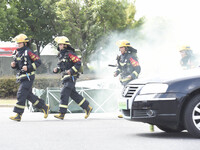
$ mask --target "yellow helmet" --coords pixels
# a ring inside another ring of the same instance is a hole
[[[20,34],[16,36],[12,41],[14,41],[18,43],[24,42],[22,43],[26,42],[30,42],[29,41],[28,37],[24,34]]]
[[[179,50],[180,51],[186,51],[191,50],[190,46],[186,45],[182,46],[181,46]]]
[[[116,44],[118,47],[132,47],[130,44],[130,42],[126,40],[119,40],[121,41],[117,41]]]
[[[69,39],[65,36],[59,36],[55,38],[54,41],[58,44],[65,44],[72,45],[69,43]]]

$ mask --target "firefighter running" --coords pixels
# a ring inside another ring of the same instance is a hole
[[[75,84],[77,79],[79,76],[79,70],[81,67],[81,60],[76,56],[74,48],[72,48],[68,38],[64,36],[60,36],[55,38],[55,41],[58,45],[58,49],[59,53],[58,55],[59,61],[56,68],[54,68],[53,72],[56,73],[62,73],[62,81],[63,87],[61,91],[60,103],[59,108],[60,106],[59,114],[53,116],[56,118],[63,120],[67,112],[69,97],[70,97],[81,107],[85,110],[86,116],[85,114],[85,118],[86,120],[89,116],[91,111],[92,111],[92,107],[90,106],[88,101],[83,97],[79,94],[77,92],[75,88]]]
[[[12,68],[17,70],[18,72],[16,76],[17,78],[17,82],[21,83],[20,84],[17,94],[17,102],[15,106],[13,111],[18,114],[15,116],[10,117],[11,120],[20,121],[25,108],[25,105],[26,99],[30,101],[36,107],[40,109],[44,112],[44,118],[48,117],[49,106],[44,103],[44,100],[40,99],[32,93],[32,87],[35,77],[35,72],[37,68],[41,65],[41,61],[39,57],[35,54],[34,54],[30,48],[30,44],[29,40],[26,35],[22,34],[20,34],[14,38],[13,41],[17,42],[19,48],[13,53],[14,58],[15,58],[13,62],[11,62],[11,66]]]
[[[117,57],[117,61],[118,65],[117,64],[117,69],[114,73],[114,77],[117,77],[120,73],[120,77],[119,79],[121,83],[124,87],[131,81],[137,78],[139,74],[141,69],[137,58],[137,50],[135,49],[131,46],[129,41],[125,40],[122,40],[117,42],[117,46],[118,46],[121,53],[121,55]],[[123,115],[119,114],[121,115],[118,115],[118,118],[123,118]]]
[[[117,77],[120,73],[120,78],[119,78],[122,85],[125,86],[131,81],[137,78],[138,78],[141,68],[138,61],[137,54],[137,50],[135,49],[131,46],[129,41],[125,40],[122,40],[117,42],[117,46],[118,46],[121,53],[121,55],[117,57],[117,61],[118,65],[117,69],[114,74],[114,77]]]

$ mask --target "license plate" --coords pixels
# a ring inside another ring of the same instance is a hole
[[[128,100],[122,99],[124,100],[119,101],[118,104],[119,109],[128,109],[127,103],[128,105]]]

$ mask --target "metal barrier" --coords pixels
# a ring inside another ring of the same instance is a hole
[[[93,107],[93,111],[91,112],[99,113],[110,112],[114,112],[118,110],[118,107],[117,102],[120,96],[121,92],[121,90],[115,86],[115,88],[112,87],[112,88],[103,87],[102,85],[98,86],[98,87],[94,85],[94,88],[84,87],[89,83],[87,82],[82,83],[84,84],[79,84],[76,88],[77,92],[87,99],[92,107]],[[61,89],[59,88],[53,88],[49,87],[44,90],[41,91],[37,89],[33,89],[33,91],[36,95],[40,97],[46,101],[46,103],[50,105],[50,112],[59,112],[60,94]],[[83,112],[82,108],[77,104],[70,98],[69,100],[68,107],[68,113],[72,113]],[[34,111],[33,107],[31,105],[30,110]]]

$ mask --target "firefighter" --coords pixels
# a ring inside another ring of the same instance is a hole
[[[137,50],[135,49],[131,46],[129,41],[125,40],[122,40],[117,42],[117,46],[118,46],[121,53],[121,55],[117,57],[117,61],[118,65],[117,69],[114,73],[114,77],[117,77],[120,73],[120,77],[119,79],[122,85],[125,86],[131,81],[137,78],[140,72],[141,68],[138,61],[137,54]],[[123,118],[123,115],[119,114],[121,115],[118,115],[118,118]]]
[[[30,43],[28,37],[24,34],[19,34],[12,40],[16,42],[17,42],[19,48],[13,53],[14,59],[13,63],[11,61],[11,66],[12,68],[17,70],[17,72],[18,72],[16,76],[17,78],[17,82],[21,83],[20,84],[17,94],[17,102],[13,111],[17,114],[14,116],[10,117],[11,120],[20,121],[25,108],[25,105],[26,99],[30,101],[36,107],[40,109],[44,112],[44,118],[48,118],[49,106],[45,104],[44,100],[40,99],[35,95],[32,92],[32,87],[35,77],[35,72],[37,68],[41,65],[41,61],[39,57],[35,54],[34,54],[30,48],[29,49]]]
[[[114,73],[114,77],[117,77],[120,73],[120,81],[123,86],[125,86],[131,81],[137,78],[138,78],[141,68],[138,61],[137,54],[137,50],[135,49],[131,46],[129,41],[125,40],[122,40],[117,42],[117,46],[118,46],[121,53],[121,55],[117,57],[117,61],[118,65],[117,69]]]
[[[72,48],[68,38],[64,36],[60,36],[55,38],[55,42],[58,44],[58,48],[56,49],[60,52],[59,53],[58,55],[59,61],[56,68],[54,68],[53,72],[56,73],[62,73],[62,82],[63,86],[61,92],[60,103],[59,108],[60,106],[59,114],[53,116],[56,118],[63,120],[67,112],[69,97],[71,97],[85,112],[86,113],[85,118],[86,120],[88,118],[93,108],[89,105],[89,102],[76,91],[75,87],[76,81],[79,76],[79,70],[81,66],[81,60],[76,56],[74,48]]]
[[[196,60],[192,50],[191,50],[190,46],[186,45],[182,46],[179,50],[180,54],[181,54],[181,58],[180,63],[183,69],[189,69],[194,68],[198,66],[198,64]]]

